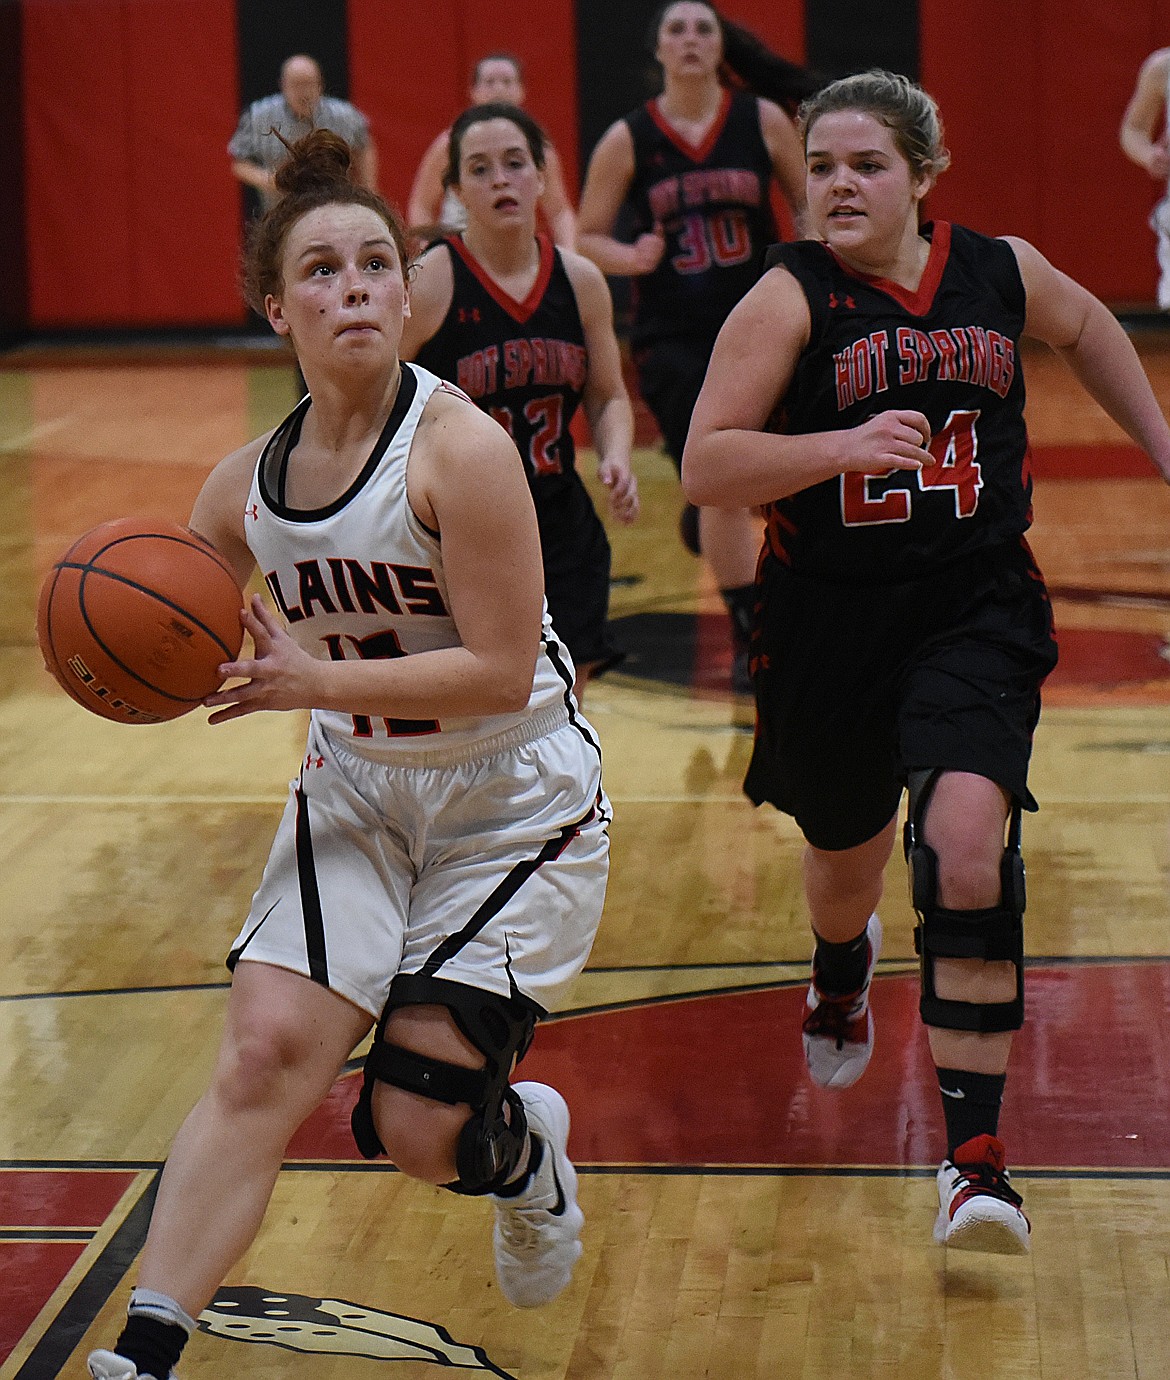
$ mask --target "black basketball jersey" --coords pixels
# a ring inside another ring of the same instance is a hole
[[[451,305],[437,332],[418,352],[417,363],[454,383],[507,430],[520,450],[537,505],[579,482],[575,469],[575,449],[570,427],[586,384],[588,361],[584,332],[573,288],[559,252],[545,236],[539,236],[540,266],[535,284],[524,302],[512,300],[489,276],[458,236],[441,242],[449,247],[454,281]]]
[[[661,224],[666,242],[664,257],[652,273],[634,278],[635,310],[633,340],[641,345],[663,337],[693,336],[713,341],[728,314],[757,280],[766,249],[777,236],[770,200],[772,161],[762,135],[757,97],[728,90],[712,127],[701,147],[688,145],[661,115],[656,101],[650,101],[624,118],[634,141],[635,174],[627,194],[635,236]]]
[[[923,412],[931,424],[934,466],[880,476],[849,473],[820,483],[769,505],[767,554],[792,568],[828,580],[884,582],[913,578],[988,547],[1018,542],[1031,523],[1031,465],[1023,414],[1025,393],[1018,346],[1025,319],[1025,290],[1010,245],[942,221],[922,228],[932,247],[918,291],[850,271],[823,243],[808,241],[772,247],[767,265],[782,264],[798,281],[810,305],[811,335],[774,421],[775,429],[791,434],[827,432],[855,427],[882,411],[906,408]]]

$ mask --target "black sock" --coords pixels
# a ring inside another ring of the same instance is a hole
[[[183,1326],[140,1314],[131,1314],[115,1347],[116,1353],[133,1362],[141,1377],[152,1377],[156,1380],[168,1380],[189,1337]]]
[[[937,1073],[947,1131],[948,1157],[953,1163],[956,1150],[969,1139],[982,1134],[996,1136],[1001,1104],[1007,1075],[992,1075],[938,1067]]]
[[[727,608],[731,623],[734,644],[737,651],[746,650],[750,643],[753,628],[757,595],[754,583],[742,586],[722,589],[720,592]]]
[[[814,965],[814,976],[817,989],[826,996],[842,996],[859,992],[865,983],[869,956],[867,927],[854,939],[841,943],[833,943],[816,934]]]
[[[527,1189],[534,1174],[539,1170],[543,1157],[543,1143],[535,1133],[530,1132],[529,1137],[530,1147],[527,1168],[518,1178],[496,1190],[495,1196],[505,1198],[519,1196]]]

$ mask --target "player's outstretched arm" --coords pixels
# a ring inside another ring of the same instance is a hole
[[[583,328],[588,359],[588,371],[583,401],[598,459],[598,475],[608,491],[612,515],[620,522],[631,523],[637,518],[640,506],[636,477],[630,467],[635,425],[632,408],[623,377],[619,345],[614,331],[612,298],[599,268],[579,254],[564,253],[564,261],[576,298]]]
[[[618,121],[607,130],[595,148],[589,162],[578,215],[577,248],[607,275],[639,276],[653,271],[663,257],[665,240],[660,227],[644,233],[630,245],[617,239],[611,234],[635,173],[635,156],[632,136],[624,121]]]
[[[1132,342],[1111,312],[1089,291],[1055,267],[1027,241],[1006,236],[1016,256],[1027,298],[1025,334],[1047,344],[1066,361],[1087,391],[1151,459],[1163,478],[1170,483],[1170,430]]]
[[[1143,64],[1133,93],[1125,111],[1120,131],[1120,143],[1123,151],[1130,160],[1147,171],[1151,177],[1160,180],[1170,177],[1170,154],[1165,137],[1159,137],[1159,126],[1163,123],[1166,103],[1167,78],[1170,73],[1170,47],[1153,52]]]

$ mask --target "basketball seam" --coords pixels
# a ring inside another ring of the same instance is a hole
[[[86,575],[100,575],[147,595],[171,610],[184,616],[208,636],[224,653],[230,659],[234,659],[236,655],[216,632],[187,609],[149,586],[140,583],[131,577],[88,563],[63,561],[57,563],[55,570],[71,569],[81,572],[82,578],[78,593],[82,594]],[[110,548],[105,548],[99,555]]]

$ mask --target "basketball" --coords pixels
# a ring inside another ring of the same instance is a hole
[[[47,668],[73,700],[93,713],[118,723],[145,724],[171,720],[192,710],[221,685],[218,666],[237,657],[243,640],[239,613],[244,599],[231,567],[212,546],[190,530],[166,519],[125,518],[101,524],[84,535],[57,561],[41,586],[37,618],[38,639]]]

